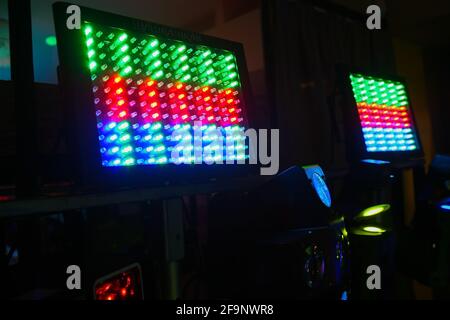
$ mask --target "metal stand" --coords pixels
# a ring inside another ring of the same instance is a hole
[[[167,287],[166,298],[170,300],[176,300],[180,295],[179,266],[179,262],[184,256],[184,245],[183,222],[183,205],[181,197],[172,199],[164,200],[164,227],[165,249],[167,283]]]

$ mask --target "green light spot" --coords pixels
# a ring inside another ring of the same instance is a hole
[[[122,153],[130,153],[132,151],[132,147],[130,146],[125,146],[127,147],[123,148]]]
[[[89,59],[90,58],[95,55],[95,51],[93,50],[89,50],[88,55]]]
[[[124,69],[123,73],[124,71],[124,74],[129,74],[132,70],[133,69],[129,66],[128,66]]]
[[[57,42],[56,37],[54,36],[48,36],[45,40],[46,44],[51,47],[56,46]]]
[[[119,37],[119,41],[123,42],[124,41],[127,39],[128,35],[124,33],[125,34],[123,34]]]
[[[91,31],[93,31],[91,26],[86,26],[85,30],[84,31],[86,36],[87,36],[93,32]]]
[[[133,158],[129,158],[124,161],[124,165],[129,166],[134,164],[135,163],[135,159]]]
[[[156,161],[160,164],[164,164],[168,162],[166,161],[168,161],[166,157],[163,157],[159,159]]]
[[[159,43],[158,40],[154,39],[156,40],[153,40],[150,44],[151,47],[156,47],[158,44]]]
[[[89,65],[90,70],[94,70],[96,68],[97,64],[94,60],[93,63],[92,61]]]
[[[120,141],[124,142],[130,140],[131,136],[128,134],[126,134],[120,138]]]
[[[165,150],[165,149],[164,145],[159,145],[155,150],[155,152],[161,152]]]
[[[120,129],[118,130],[123,130],[128,128],[129,127],[129,123],[127,122],[124,122],[120,123],[118,127]]]

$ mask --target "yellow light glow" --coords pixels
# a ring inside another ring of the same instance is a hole
[[[379,214],[383,212],[385,212],[389,210],[391,206],[388,204],[381,204],[379,205],[374,206],[364,209],[358,216],[358,218],[365,218],[374,216]]]
[[[367,227],[363,227],[363,230],[367,232],[376,233],[383,233],[387,230],[378,227],[372,226],[365,226]]]

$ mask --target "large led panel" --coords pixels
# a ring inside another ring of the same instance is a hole
[[[117,181],[132,181],[131,176],[142,181],[162,181],[171,180],[189,174],[183,180],[204,176],[212,179],[214,175],[246,174],[250,168],[248,157],[248,143],[243,132],[250,127],[246,114],[246,107],[249,100],[248,77],[242,45],[237,43],[92,9],[80,7],[81,17],[80,29],[67,29],[67,10],[71,4],[59,2],[54,4],[55,26],[61,65],[60,72],[66,99],[67,114],[70,120],[67,131],[76,150],[75,156],[83,175],[90,181],[91,174],[104,181],[106,176]]]
[[[158,165],[169,163],[196,163],[233,160],[243,160],[245,156],[245,142],[240,92],[241,84],[235,57],[232,52],[202,45],[196,45],[151,34],[139,34],[86,21],[83,26],[85,41],[86,62],[90,71],[93,96],[97,121],[99,144],[103,166]],[[178,151],[179,157],[173,157],[174,147]],[[225,144],[220,143],[221,136],[227,140]],[[194,143],[196,131],[199,143]]]
[[[396,153],[418,151],[420,146],[410,107],[405,85],[399,81],[364,75],[359,73],[350,73],[349,76],[351,83],[352,92],[355,100],[361,128],[367,153],[387,152]]]

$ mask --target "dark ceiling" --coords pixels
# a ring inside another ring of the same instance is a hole
[[[257,6],[258,0],[132,0],[97,0],[93,1],[85,0],[74,0],[70,2],[108,11],[176,27],[180,27],[196,31],[204,31],[210,28],[216,23],[225,21],[244,13],[250,9]],[[450,41],[450,0],[435,0],[421,1],[399,0],[329,0],[364,15],[367,7],[372,4],[379,4],[386,14],[390,29],[394,36],[415,42],[421,45],[439,45]],[[49,34],[53,32],[51,5],[55,0],[32,0],[33,10],[33,25],[43,29]]]
[[[358,12],[364,13],[366,8],[371,4],[379,4],[384,8],[391,32],[395,36],[418,44],[424,46],[433,46],[446,45],[450,44],[450,0],[435,0],[421,1],[399,0],[333,0],[333,2]]]

